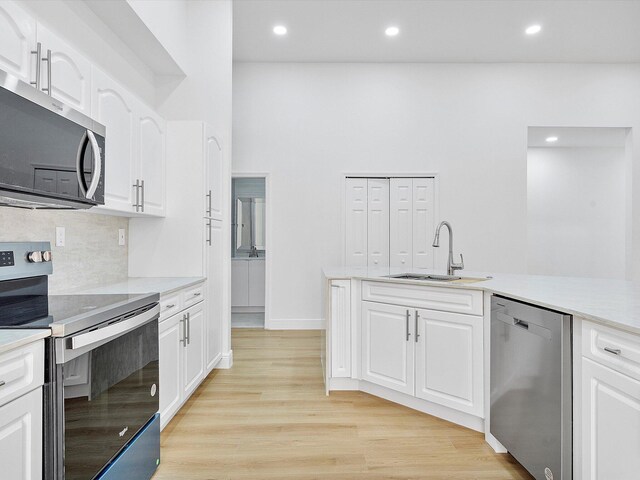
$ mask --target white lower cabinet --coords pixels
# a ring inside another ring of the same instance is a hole
[[[204,301],[198,303],[170,317],[161,320],[159,327],[160,408],[161,428],[164,428],[175,414],[197,388],[205,376],[205,326]]]
[[[265,258],[233,258],[231,262],[232,266],[232,307],[251,307],[264,308],[265,304]]]
[[[0,451],[2,478],[17,480],[36,480],[42,478],[42,431],[43,427],[42,410],[42,386],[7,404],[0,407]]]
[[[410,332],[413,328],[410,324],[408,309],[400,306],[381,304],[370,302],[362,302],[362,379],[406,394],[414,395],[414,343]]]
[[[640,376],[637,371],[640,348],[640,336],[583,321],[582,335],[583,343],[581,365],[581,392],[574,392],[574,401],[579,398],[581,415],[581,442],[579,459],[582,472],[581,480],[634,480],[640,477]]]
[[[330,312],[332,320],[330,336],[331,348],[331,377],[351,377],[352,373],[351,362],[351,330],[352,326],[351,321],[351,284],[350,280],[332,280],[330,287]]]

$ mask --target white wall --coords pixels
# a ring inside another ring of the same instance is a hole
[[[626,167],[624,147],[576,147],[572,148],[528,148],[528,190],[528,271],[535,274],[624,279],[626,272]]]
[[[317,64],[241,63],[234,65],[234,172],[267,172],[271,174],[270,217],[272,237],[268,246],[273,265],[271,309],[272,319],[321,319],[320,267],[340,264],[342,247],[341,216],[342,172],[438,172],[440,182],[440,219],[450,220],[455,230],[455,251],[464,253],[467,271],[527,272],[527,127],[532,125],[633,127],[637,145],[640,125],[640,65],[485,64]],[[640,272],[640,219],[634,221],[633,265],[637,277]],[[640,193],[639,174],[635,173],[633,189]],[[445,268],[440,254],[438,268]],[[640,161],[637,151],[633,163]]]

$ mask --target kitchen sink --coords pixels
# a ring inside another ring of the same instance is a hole
[[[450,275],[427,274],[405,273],[400,274],[387,275],[386,278],[412,280],[428,281],[445,282],[457,282],[461,283],[470,282],[475,282],[487,280],[492,277],[480,278],[465,277]]]

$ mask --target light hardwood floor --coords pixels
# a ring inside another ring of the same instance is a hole
[[[162,433],[162,461],[154,480],[293,479],[355,479],[368,480],[391,479],[532,479],[509,455],[498,455],[485,443],[482,434],[360,392],[337,392],[325,397],[319,358],[320,339],[318,331],[269,331],[249,329],[234,329],[232,336],[234,359],[233,369],[213,372]]]

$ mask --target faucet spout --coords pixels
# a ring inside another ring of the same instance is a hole
[[[452,228],[450,223],[446,221],[442,221],[438,226],[435,233],[433,243],[433,247],[440,247],[439,243],[440,231],[443,226],[445,226],[449,233],[449,247],[447,267],[447,275],[454,275],[455,270],[462,270],[464,267],[464,262],[462,254],[460,255],[461,259],[461,263],[455,263],[453,260],[453,233]]]

